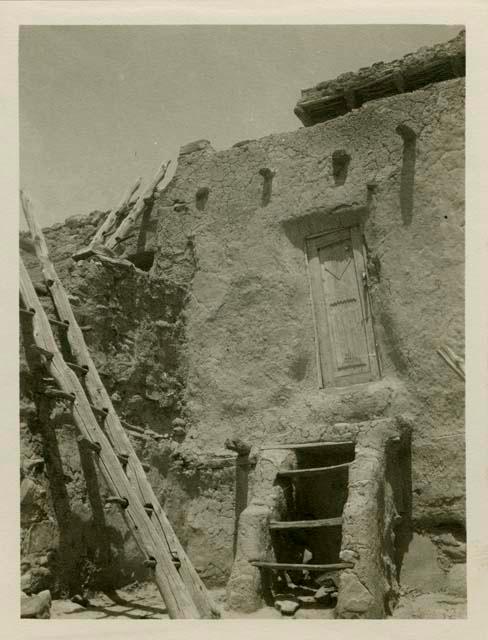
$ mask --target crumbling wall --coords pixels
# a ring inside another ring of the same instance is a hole
[[[87,217],[77,217],[44,230],[55,266],[69,293],[72,306],[96,365],[120,417],[140,431],[128,431],[136,452],[149,467],[148,476],[160,500],[165,506],[178,534],[208,581],[221,582],[232,557],[233,521],[234,455],[224,450],[188,460],[179,455],[179,446],[188,427],[184,396],[186,358],[184,309],[187,292],[185,288],[138,269],[115,267],[92,260],[75,263],[71,258],[73,252],[86,245],[104,216],[96,212]],[[54,594],[67,593],[72,595],[86,588],[111,588],[135,579],[147,579],[149,575],[116,507],[104,507],[105,488],[90,455],[80,450],[69,409],[61,404],[53,404],[50,412],[39,413],[34,380],[27,367],[21,347],[21,474],[22,586],[27,592],[50,588]],[[207,516],[213,511],[215,524],[214,531],[218,559],[214,558],[201,533],[207,526]],[[42,280],[36,259],[24,250],[22,255],[35,282],[41,284]],[[186,501],[201,508],[201,516],[195,509],[190,518],[185,517]],[[47,297],[41,297],[51,317],[55,317],[54,308]]]

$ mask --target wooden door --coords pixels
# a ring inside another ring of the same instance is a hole
[[[373,380],[379,376],[379,370],[366,279],[366,270],[361,235],[357,226],[321,235],[307,240],[307,249],[311,279],[312,295],[319,355],[318,360],[323,386],[340,386]]]

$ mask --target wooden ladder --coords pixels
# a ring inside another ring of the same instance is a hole
[[[24,264],[20,260],[20,285],[21,315],[32,340],[26,348],[36,351],[54,384],[43,389],[46,398],[66,400],[70,403],[74,422],[80,433],[80,443],[92,451],[101,473],[112,494],[106,501],[119,505],[127,525],[145,558],[144,564],[153,570],[155,581],[163,598],[170,618],[218,618],[220,613],[182,547],[153,491],[129,438],[113,406],[87,348],[82,331],[76,320],[66,292],[49,257],[47,244],[34,216],[28,198],[21,192],[21,200],[36,255],[41,265],[43,277],[58,318],[50,321],[40,301]],[[75,363],[66,362],[56,342],[51,325],[60,329],[68,343]]]
[[[264,570],[279,572],[296,571],[302,571],[324,573],[343,570],[354,566],[351,562],[338,562],[326,564],[320,564],[284,562],[251,561],[252,565]],[[342,516],[316,519],[270,521],[269,530],[285,533],[291,530],[324,529],[342,526]],[[328,442],[320,441],[313,442],[282,444],[272,444],[264,446],[260,450],[273,450],[277,449],[295,451],[322,451],[326,452],[333,450],[339,452],[344,449],[354,448],[354,443],[349,441]],[[292,481],[313,476],[328,474],[348,469],[351,463],[345,462],[340,464],[324,466],[285,470],[277,472],[277,478],[288,479]]]

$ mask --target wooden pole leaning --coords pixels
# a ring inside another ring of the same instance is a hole
[[[132,198],[139,188],[142,180],[140,176],[131,187],[124,194],[118,205],[111,210],[89,243],[88,247],[76,252],[73,256],[73,260],[79,260],[90,257],[100,244],[104,244],[109,236],[115,229],[114,227],[118,218],[128,208]]]
[[[98,466],[105,481],[113,494],[126,499],[127,506],[122,511],[126,523],[142,553],[155,559],[154,573],[156,582],[171,618],[193,619],[201,617],[178,573],[167,547],[160,544],[160,537],[130,483],[109,440],[100,427],[91,409],[83,388],[77,376],[66,364],[57,346],[46,314],[38,299],[26,268],[21,259],[20,266],[20,293],[22,302],[25,308],[34,309],[35,313],[32,317],[32,339],[42,353],[50,353],[51,357],[45,359],[45,367],[60,389],[66,393],[73,394],[72,413],[75,424],[83,437],[89,442],[98,443],[99,451],[96,455]]]
[[[138,198],[134,206],[128,215],[121,223],[117,230],[113,234],[104,244],[108,249],[112,250],[122,241],[129,236],[131,231],[150,200],[154,197],[154,192],[158,185],[165,177],[170,161],[162,164],[155,176],[144,191]]]
[[[118,216],[124,212],[128,207],[134,195],[140,187],[142,181],[142,177],[138,177],[134,184],[126,192],[117,206],[111,210],[109,214],[90,242],[90,245],[94,245],[100,243],[104,243],[112,231],[114,231],[113,226],[116,221]]]
[[[89,394],[92,405],[98,410],[104,412],[104,427],[116,451],[128,454],[128,459],[124,466],[126,476],[137,495],[141,505],[151,504],[154,510],[151,520],[159,534],[161,545],[165,547],[170,556],[176,555],[181,564],[179,574],[185,585],[202,618],[213,618],[220,617],[220,611],[211,598],[199,575],[187,556],[155,494],[140,461],[136,455],[128,435],[113,407],[110,397],[105,388],[86,345],[83,334],[74,315],[66,292],[49,257],[48,248],[41,230],[34,215],[29,201],[25,194],[21,194],[22,205],[37,257],[41,264],[43,277],[49,285],[50,293],[59,317],[64,322],[68,321],[66,335],[74,358],[87,369],[84,378],[85,387]]]

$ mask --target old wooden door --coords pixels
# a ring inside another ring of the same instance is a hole
[[[307,240],[307,251],[309,264],[321,379],[323,386],[340,386],[373,380],[379,376],[379,370],[366,279],[366,271],[361,234],[357,226],[324,234]]]

